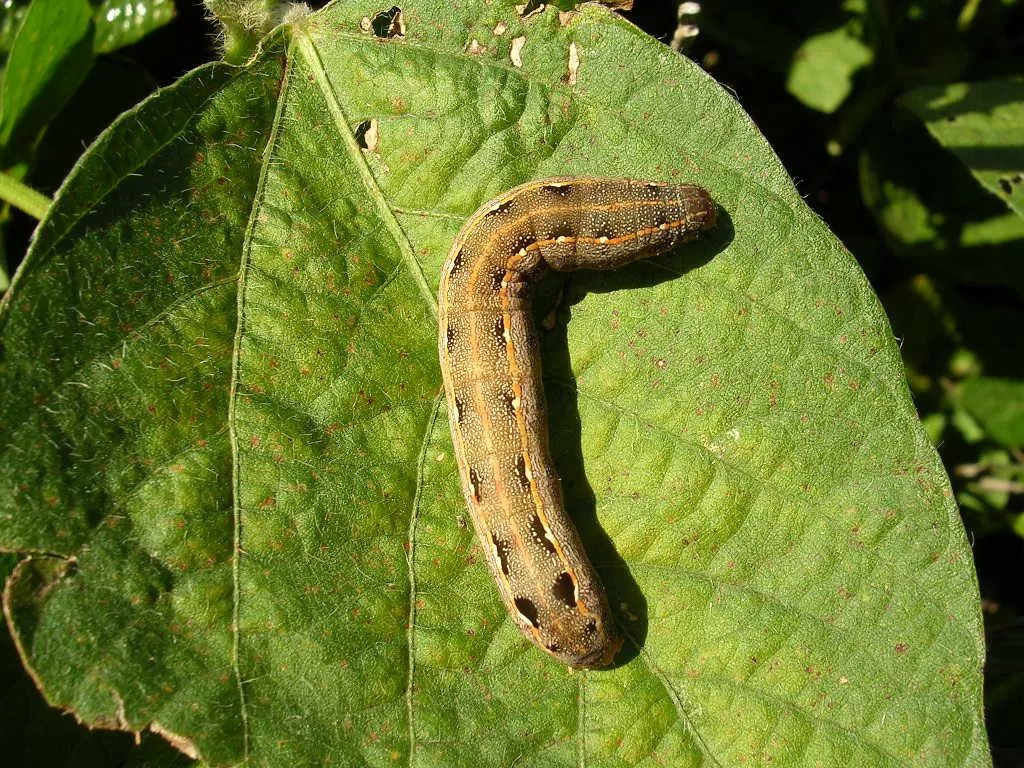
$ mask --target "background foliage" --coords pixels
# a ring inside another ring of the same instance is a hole
[[[701,34],[687,39],[687,53],[731,88],[774,146],[807,199],[858,258],[883,301],[898,336],[919,411],[951,475],[975,548],[985,605],[989,647],[988,724],[996,764],[1020,764],[1023,744],[1018,726],[1024,694],[1019,586],[1024,522],[1024,366],[1019,328],[1024,327],[1024,225],[1021,218],[1024,170],[1024,73],[1018,41],[1024,38],[1021,3],[1002,1],[890,3],[874,0],[770,2],[705,2],[700,13],[681,20],[701,26]],[[6,6],[0,19],[0,49],[4,56],[0,143],[5,172],[51,195],[88,141],[121,112],[157,86],[216,56],[213,34],[196,5],[180,2],[173,22],[170,4],[38,0]],[[5,711],[23,712],[22,724],[0,730],[0,752],[26,764],[54,764],[73,752],[83,764],[184,761],[156,739],[137,750],[123,734],[88,733],[42,705],[11,651],[2,666]],[[632,18],[666,41],[679,26],[674,5],[640,1]],[[2,221],[8,274],[16,267],[34,222],[10,208]],[[66,37],[35,48],[16,35],[33,24],[48,29],[54,13],[61,13]],[[251,37],[242,26],[227,42],[242,49]]]

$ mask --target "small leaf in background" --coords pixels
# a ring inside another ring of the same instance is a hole
[[[787,90],[808,107],[826,113],[834,112],[845,100],[852,90],[854,76],[873,61],[873,52],[860,38],[857,31],[861,24],[852,20],[842,27],[807,38],[794,54],[787,82]]]
[[[174,0],[103,0],[94,7],[95,30],[94,49],[95,53],[106,53],[136,43],[146,35],[171,21],[175,14]]]
[[[0,7],[0,62],[5,63],[18,31],[28,10],[31,0],[14,0],[13,2],[3,3]]]
[[[0,88],[0,157],[5,165],[29,162],[35,143],[89,73],[97,53],[110,52],[134,42],[174,18],[174,6],[172,0],[105,0],[94,7],[88,0],[33,0],[29,7],[17,6],[3,11],[2,26],[4,40],[13,34]]]
[[[983,377],[979,377],[963,382],[960,393],[960,402],[981,424],[990,437],[1008,448],[1024,448],[1024,382]]]
[[[966,520],[970,522],[972,532],[980,537],[996,535],[1008,531],[1019,537],[1024,533],[1024,515],[1018,512],[1020,499],[1024,494],[1024,455],[1017,449],[992,448],[993,441],[982,426],[963,407],[953,410],[953,420],[961,434],[968,440],[972,439],[979,448],[971,462],[954,467],[953,473],[957,480],[957,498]]]
[[[1001,80],[977,83],[957,83],[942,87],[921,88],[906,95],[903,101],[924,123],[939,143],[960,159],[983,186],[1001,199],[1019,216],[1024,215],[1024,78],[1009,78]]]
[[[92,8],[87,0],[34,0],[20,26],[9,55],[0,88],[0,144],[7,164],[17,155],[10,146],[17,135],[19,143],[30,143],[59,110],[88,73],[92,63]]]
[[[84,148],[118,115],[155,87],[143,71],[127,61],[99,60],[100,73],[93,72],[97,54],[111,51],[134,42],[174,18],[175,10],[172,0],[105,0],[94,5],[86,0],[22,0],[4,3],[0,11],[0,152],[0,167],[10,178],[48,193],[54,191]],[[0,291],[8,286],[6,253],[10,208],[0,207]],[[38,216],[39,206],[25,207],[22,197],[4,194],[0,199]],[[58,135],[46,136],[56,121]]]
[[[934,141],[917,119],[904,110],[885,118],[885,127],[871,136],[861,153],[860,162],[862,193],[865,204],[876,218],[892,249],[931,273],[945,274],[965,283],[1009,289],[1024,296],[1024,261],[1020,257],[1024,243],[1024,219],[1006,208],[1005,204],[978,185],[961,161]]]

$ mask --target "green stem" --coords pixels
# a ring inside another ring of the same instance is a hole
[[[43,218],[49,209],[52,201],[47,197],[5,173],[0,172],[0,199],[16,207],[37,219]]]

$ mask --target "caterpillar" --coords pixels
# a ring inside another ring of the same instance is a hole
[[[564,507],[560,483],[551,459],[537,335],[531,316],[532,285],[548,270],[611,269],[664,252],[714,226],[717,210],[707,191],[694,185],[623,179],[566,176],[525,183],[495,197],[473,213],[457,235],[442,269],[439,290],[439,354],[454,450],[465,501],[491,573],[512,619],[531,643],[572,668],[598,668],[611,663],[623,644],[612,618],[607,595]]]

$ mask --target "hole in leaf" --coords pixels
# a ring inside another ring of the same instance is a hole
[[[378,37],[388,39],[386,38],[404,37],[406,32],[403,13],[400,8],[393,5],[390,9],[378,12],[371,20],[371,27],[374,34]]]
[[[376,120],[367,120],[359,122],[355,127],[354,132],[354,136],[360,148],[366,151],[375,151],[379,142],[379,135],[378,124]]]

